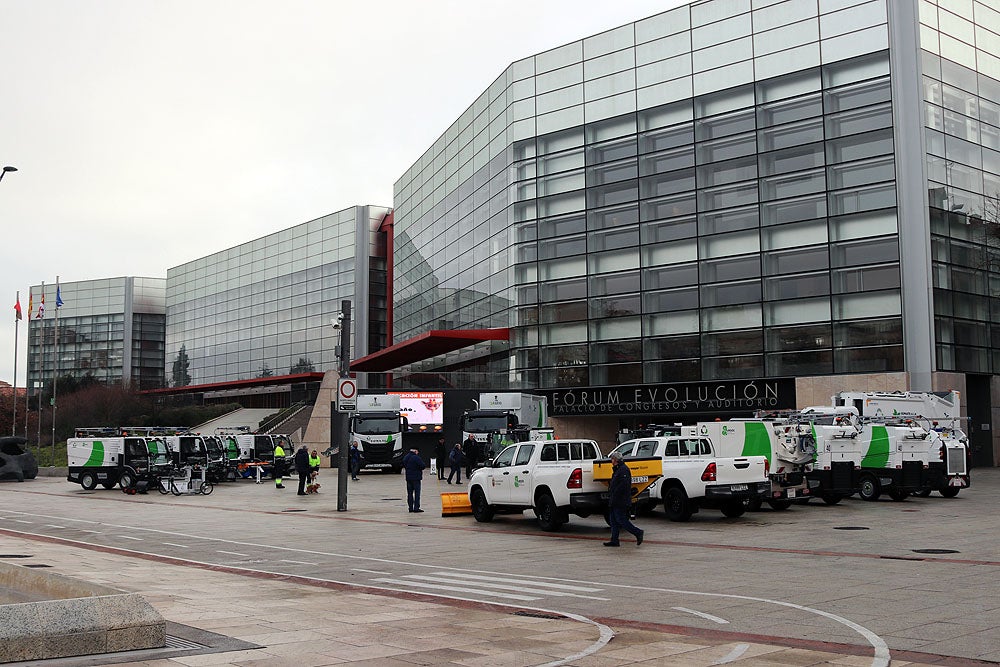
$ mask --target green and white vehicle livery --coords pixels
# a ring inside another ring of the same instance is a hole
[[[396,394],[362,394],[357,397],[357,411],[350,417],[350,444],[357,444],[361,457],[362,468],[388,469],[397,474],[401,470],[404,452],[402,440],[404,431],[407,427],[406,421],[401,412],[400,396]]]
[[[480,460],[472,463],[476,465],[492,458],[509,445],[517,442],[547,440],[554,440],[554,430],[548,425],[548,412],[546,398],[538,395],[508,392],[496,393],[481,393],[474,409],[464,411],[461,420],[463,442],[471,436],[479,445]]]
[[[140,480],[148,482],[161,475],[169,474],[173,467],[170,453],[162,437],[130,435],[128,431],[120,429],[77,429],[76,436],[67,440],[68,482],[78,483],[86,490],[92,490],[99,484],[108,490],[119,484],[122,488],[135,487]]]

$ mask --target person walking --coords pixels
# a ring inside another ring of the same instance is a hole
[[[462,450],[466,463],[466,478],[471,477],[473,468],[477,463],[479,456],[479,443],[475,440],[474,436],[470,434],[467,439],[463,442]]]
[[[620,452],[615,451],[610,454],[610,458],[613,470],[608,492],[609,510],[609,521],[611,528],[610,541],[602,543],[606,547],[620,547],[619,534],[623,528],[635,536],[637,546],[642,544],[645,532],[633,525],[629,518],[629,511],[632,500],[632,478],[630,469],[624,462]]]
[[[361,458],[357,443],[352,443],[349,452],[349,470],[353,481],[358,481],[359,479],[358,475],[361,467]]]
[[[305,490],[311,471],[309,460],[309,452],[306,445],[301,445],[294,455],[294,466],[299,478],[297,495],[302,496],[307,495]]]
[[[285,461],[285,453],[280,443],[276,442],[273,453],[273,457],[272,474],[274,478],[276,489],[283,489],[282,478],[284,473]]]
[[[438,480],[444,480],[444,474],[445,462],[448,454],[445,439],[443,436],[439,438],[435,447],[435,458]]]
[[[457,484],[461,484],[461,472],[462,464],[465,458],[461,444],[456,444],[448,456],[450,471],[447,481],[448,485],[452,483],[452,477],[457,474]]]
[[[407,504],[411,513],[421,513],[425,511],[420,508],[420,499],[422,475],[426,465],[420,456],[418,450],[415,448],[409,451],[404,457],[402,461],[403,467],[405,471],[405,476],[407,492]]]

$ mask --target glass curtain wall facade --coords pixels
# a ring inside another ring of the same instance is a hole
[[[472,364],[495,386],[505,378],[511,388],[594,386],[904,370],[895,130],[887,0],[712,0],[686,6],[513,63],[396,183],[395,341],[437,328],[513,327],[509,349],[500,344],[412,365],[399,375]]]
[[[163,386],[165,323],[165,280],[161,278],[120,277],[116,278],[60,283],[59,289],[64,305],[58,309],[58,347],[55,343],[56,327],[56,285],[46,285],[44,289],[46,306],[43,319],[36,319],[37,308],[42,296],[42,286],[31,287],[31,298],[35,309],[29,321],[27,383],[32,394],[43,385],[50,386],[53,377],[71,377],[79,380],[92,379],[104,384],[130,381],[139,389],[154,389]]]
[[[1000,374],[1000,221],[1000,56],[1000,6],[995,3],[920,0],[919,12],[922,65],[923,118],[927,171],[927,187],[931,224],[936,362],[939,369],[981,374]]]
[[[167,274],[166,380],[169,386],[199,385],[262,377],[324,371],[336,368],[335,347],[339,340],[329,325],[344,299],[352,301],[352,357],[367,355],[373,345],[385,346],[386,334],[385,272],[385,241],[377,230],[389,209],[375,206],[356,206],[283,230],[173,268]]]

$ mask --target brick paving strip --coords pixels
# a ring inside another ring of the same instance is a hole
[[[168,621],[255,644],[261,648],[207,653],[203,650],[174,651],[171,657],[131,661],[127,655],[107,655],[99,664],[199,667],[213,665],[314,667],[341,664],[387,667],[422,665],[464,665],[470,667],[533,665],[617,666],[638,664],[695,667],[722,664],[753,665],[872,665],[869,647],[799,640],[605,618],[592,620],[614,630],[614,639],[603,642],[600,625],[511,606],[452,599],[195,562],[40,536],[28,536],[0,529],[0,550],[32,555],[24,564],[49,565],[53,572],[142,594]],[[995,663],[917,653],[892,652],[892,664],[968,666]],[[45,665],[57,667],[61,661],[45,661]]]

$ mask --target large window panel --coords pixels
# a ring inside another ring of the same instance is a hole
[[[644,356],[646,360],[669,359],[680,359],[698,357],[701,353],[701,337],[688,335],[659,338],[645,338],[644,343]]]
[[[597,232],[591,232],[589,235],[589,251],[596,252],[607,250],[612,250],[636,246],[639,244],[639,228],[636,226],[626,226],[613,228],[609,230]]]
[[[698,217],[699,234],[705,235],[749,229],[759,227],[760,219],[757,205],[751,205],[727,210],[702,212]]]
[[[761,377],[764,373],[764,364],[763,355],[747,355],[745,356],[737,356],[706,358],[702,360],[703,373],[704,379],[729,379]]]
[[[754,111],[750,109],[739,111],[703,119],[697,121],[695,127],[696,140],[701,141],[706,141],[730,135],[751,131],[755,129]]]
[[[587,274],[587,262],[585,256],[576,256],[572,257],[564,258],[542,262],[539,262],[538,273],[538,278],[543,281],[554,280],[583,276]]]
[[[587,161],[588,165],[592,165],[620,160],[635,157],[637,150],[637,143],[634,136],[621,138],[587,147]]]
[[[533,224],[530,229],[537,230],[537,238],[549,238],[557,236],[569,235],[586,231],[586,217],[585,213],[581,212],[566,216],[551,218],[545,218],[538,220],[537,227]]]
[[[637,292],[640,288],[640,280],[638,271],[629,271],[621,273],[590,277],[590,294],[595,295],[599,295],[618,294],[630,292]]]
[[[819,22],[815,17],[768,31],[762,31],[755,26],[757,32],[753,35],[754,47],[754,55],[760,56],[813,42],[819,42]]]
[[[758,252],[760,248],[759,235],[756,230],[744,231],[705,237],[698,240],[699,246],[699,255],[702,260],[744,254],[750,252]]]
[[[826,187],[826,181],[824,171],[820,169],[807,172],[781,175],[761,179],[761,200],[769,200],[790,198],[823,191]]]
[[[660,128],[668,128],[668,131],[679,128],[691,128],[690,123],[693,119],[693,104],[691,100],[683,100],[654,107],[638,112],[637,117],[638,129],[642,132],[646,132]],[[675,126],[670,128],[667,126]]]
[[[659,219],[693,215],[696,210],[696,197],[694,193],[684,193],[647,200],[640,203],[640,210],[641,220],[645,222]]]
[[[832,297],[833,311],[833,320],[841,320],[858,319],[901,315],[900,295],[898,289],[882,292],[872,292],[853,294],[836,295]]]
[[[589,386],[589,368],[585,366],[581,367],[542,368],[540,374],[540,380],[541,386],[549,386],[566,387],[585,386]]]
[[[576,236],[555,238],[540,244],[539,258],[545,260],[552,259],[556,259],[573,255],[586,253],[587,249],[587,245],[586,238],[581,235]]]
[[[766,354],[766,368],[768,376],[774,377],[789,376],[795,377],[805,375],[813,376],[833,373],[833,350],[812,350],[810,351],[795,352],[780,354]]]
[[[591,341],[601,341],[641,337],[641,321],[639,317],[622,317],[590,322],[590,331]]]
[[[698,245],[696,239],[687,239],[679,241],[646,246],[642,247],[642,259],[644,267],[648,267],[672,264],[679,264],[698,260]]]
[[[537,194],[542,197],[569,192],[576,190],[582,190],[586,185],[584,171],[567,172],[553,176],[537,179]]]
[[[754,3],[753,20],[754,29],[758,31],[766,31],[790,23],[816,16],[817,8],[815,0],[789,0],[784,2],[761,3]]]
[[[903,351],[902,346],[879,346],[881,347],[838,349],[834,350],[834,367],[836,373],[877,373],[903,370]]]
[[[713,356],[743,354],[750,354],[763,352],[763,337],[760,329],[753,329],[745,331],[730,331],[722,333],[707,333],[702,336],[701,346],[703,356]]]
[[[600,208],[619,205],[634,202],[638,199],[638,189],[634,177],[629,176],[629,180],[603,185],[590,187],[587,191],[588,208]],[[635,163],[618,170],[617,176],[635,173]]]
[[[704,164],[722,161],[745,156],[751,156],[755,154],[757,149],[756,135],[752,132],[699,143],[697,147],[697,164]]]
[[[747,60],[753,57],[753,49],[752,40],[750,36],[740,38],[724,43],[694,51],[692,55],[693,68],[696,73],[718,68]]]
[[[758,132],[758,143],[760,151],[771,151],[798,145],[823,141],[824,137],[824,124],[822,118],[812,118],[801,121],[763,129]]]
[[[656,243],[696,236],[698,232],[696,219],[691,217],[673,218],[661,221],[647,222],[640,226],[641,239],[644,244]]]
[[[699,187],[710,187],[757,178],[757,160],[755,156],[748,156],[724,162],[715,163],[699,167],[697,173],[697,180]]]
[[[588,318],[588,301],[584,301],[567,302],[539,305],[539,317],[540,323],[545,324],[585,320]]]
[[[636,316],[641,313],[640,298],[638,294],[621,295],[598,298],[591,298],[589,302],[590,319],[614,317]]]
[[[642,286],[644,290],[651,290],[688,285],[696,285],[698,281],[698,263],[691,263],[644,269],[642,273]]]
[[[630,248],[587,255],[590,274],[601,273],[606,273],[634,269],[639,268],[639,251],[635,248]]]
[[[857,162],[837,165],[828,168],[829,188],[837,189],[861,186],[882,181],[889,181],[895,179],[894,156],[886,156]]]
[[[699,332],[699,311],[694,310],[679,312],[675,312],[647,315],[644,319],[645,336],[660,336],[695,333]]]
[[[830,299],[824,296],[797,300],[770,302],[763,304],[765,326],[784,326],[810,322],[830,321],[831,317]]]
[[[730,258],[705,260],[701,262],[702,283],[714,282],[733,281],[751,278],[756,278],[761,275],[760,258],[756,253],[752,255],[740,256]]]
[[[787,327],[772,328],[765,330],[765,338],[766,350],[776,352],[803,350],[812,350],[832,347],[832,337],[831,324],[826,324],[801,326],[795,325]]]
[[[615,206],[605,209],[593,211],[588,211],[587,215],[588,221],[588,229],[592,230],[603,229],[624,225],[638,223],[638,209],[637,205],[625,205]]]
[[[776,275],[807,272],[829,267],[829,254],[828,249],[825,245],[821,246],[774,251],[765,253],[763,257],[764,275]]]
[[[826,154],[828,163],[838,163],[869,158],[884,155],[892,155],[894,150],[893,132],[890,128],[863,134],[849,136],[831,140],[826,143]]]
[[[696,359],[686,360],[668,361],[657,363],[647,363],[643,365],[644,381],[653,383],[697,381],[701,379],[700,360]]]
[[[584,322],[566,323],[562,323],[538,327],[539,343],[541,347],[569,343],[579,343],[587,341],[587,324]]]
[[[897,222],[895,209],[886,209],[878,211],[874,211],[853,215],[830,218],[830,236],[832,241],[839,241],[898,233]]]
[[[640,179],[640,187],[639,191],[643,199],[665,196],[695,189],[695,169],[685,169],[678,171],[644,177]]]
[[[711,285],[702,285],[701,290],[701,303],[703,307],[729,306],[730,305],[755,303],[761,301],[761,284],[759,280],[752,280],[734,283],[726,283]]]
[[[581,169],[585,166],[583,148],[537,158],[538,172],[538,176],[544,176],[576,169]]]
[[[575,366],[588,363],[588,344],[580,344],[542,347],[539,351],[539,365],[544,366]]]
[[[758,186],[756,180],[754,182],[735,184],[700,190],[698,194],[699,210],[726,208],[751,204],[758,202]]]
[[[646,154],[691,145],[694,141],[694,130],[690,122],[682,125],[641,133],[638,141],[640,154]]]
[[[695,309],[699,307],[699,291],[697,286],[677,289],[647,292],[643,293],[643,311],[648,314],[663,312],[671,312]]]
[[[902,325],[900,317],[853,322],[833,322],[834,338],[834,346],[839,347],[867,346],[883,344],[895,344],[902,343]]]
[[[874,27],[829,38],[824,36],[821,42],[821,54],[824,62],[831,62],[844,58],[848,58],[869,53],[874,49],[887,49],[889,45],[888,34],[888,27],[885,23]],[[821,36],[823,33],[823,28],[821,24]]]
[[[885,128],[892,126],[892,119],[891,104],[884,104],[836,113],[826,117],[826,132],[828,138],[835,138]]]
[[[618,341],[611,343],[595,343],[591,345],[590,356],[590,360],[592,364],[609,362],[614,363],[637,361],[642,361],[642,348],[641,341],[637,340],[627,340],[625,341]]]
[[[824,218],[827,212],[827,197],[825,193],[819,193],[791,199],[764,203],[761,207],[761,224],[766,226],[783,224],[791,222]]]
[[[896,207],[896,196],[894,183],[887,183],[879,185],[860,187],[848,190],[829,193],[828,210],[830,215],[840,215],[893,207]]]
[[[576,278],[576,279],[557,281],[549,281],[541,284],[538,289],[540,293],[542,302],[566,300],[569,299],[582,299],[587,297],[587,283],[585,278]]]
[[[796,171],[801,171],[823,166],[824,162],[823,144],[817,143],[799,146],[763,154],[759,156],[761,176],[771,176]]]
[[[831,263],[832,267],[843,267],[894,262],[899,262],[899,249],[897,237],[890,237],[877,239],[867,239],[858,241],[840,242],[830,245]]]
[[[702,308],[701,313],[701,323],[703,331],[719,331],[733,329],[744,329],[762,326],[762,316],[760,304],[749,304],[747,305],[731,306],[715,308]]]
[[[639,173],[643,176],[674,171],[695,166],[694,146],[686,146],[658,153],[645,155],[639,160]]]
[[[766,300],[779,300],[828,295],[830,291],[830,277],[825,271],[806,274],[770,277],[764,280],[764,295]]]

